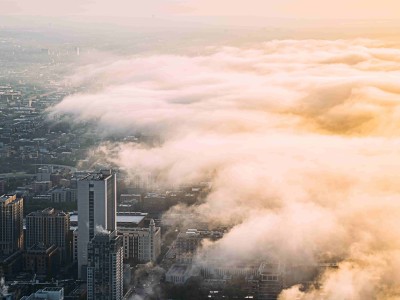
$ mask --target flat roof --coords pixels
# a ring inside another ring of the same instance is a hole
[[[0,202],[4,202],[11,197],[8,195],[3,195],[1,196],[0,197]]]
[[[112,175],[105,175],[101,173],[91,173],[89,174],[88,174],[84,177],[79,180],[84,181],[102,181],[106,179]]]
[[[189,272],[189,266],[187,265],[173,264],[175,265],[172,265],[168,271],[167,270],[168,275],[180,276],[184,275],[188,270]]]
[[[143,221],[146,216],[147,215],[121,215],[117,214],[117,223],[131,223],[138,224],[142,221]],[[78,222],[78,215],[76,214],[72,214],[74,215],[70,215],[70,221],[73,222]]]
[[[60,291],[64,289],[61,287],[47,287],[42,290],[44,291]]]
[[[11,201],[20,199],[20,197],[16,197],[16,194],[3,194],[5,195],[1,195],[0,198],[0,202],[7,202],[9,200]]]
[[[125,216],[117,215],[117,223],[133,223],[138,224],[146,217],[144,216],[129,216],[123,215]]]

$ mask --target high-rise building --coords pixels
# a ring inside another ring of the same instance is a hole
[[[6,180],[4,179],[0,179],[0,195],[3,195],[5,193],[6,187]]]
[[[23,246],[23,199],[14,195],[4,195],[0,197],[0,255],[11,255],[17,251],[22,250]]]
[[[33,212],[27,215],[26,220],[26,248],[29,249],[38,244],[42,244],[47,247],[54,245],[59,248],[62,260],[70,260],[72,242],[69,237],[70,218],[68,213],[56,210],[52,208],[48,208],[41,211]]]
[[[87,279],[87,300],[119,300],[123,298],[123,246],[122,237],[117,235],[116,231],[109,232],[106,231],[102,232],[98,232],[88,244],[88,256]]]
[[[94,237],[96,233],[103,230],[112,231],[116,231],[116,174],[110,170],[95,173],[91,173],[82,178],[78,182],[77,194],[79,218],[78,221],[78,278],[86,278],[85,270],[88,260],[88,244]]]

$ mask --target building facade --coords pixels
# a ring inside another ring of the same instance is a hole
[[[23,249],[23,199],[14,195],[4,195],[0,197],[0,255],[10,255],[18,251]]]
[[[3,195],[5,193],[6,189],[6,180],[4,179],[0,179],[0,195]]]
[[[69,236],[70,218],[68,213],[56,210],[52,208],[48,208],[41,211],[33,212],[27,215],[26,220],[26,248],[29,249],[35,245],[42,244],[48,247],[54,245],[59,248],[62,260],[68,260],[70,259],[72,243],[71,242]]]
[[[77,228],[73,230],[72,235],[73,244],[72,249],[73,249],[72,258],[75,263],[78,259],[78,230]]]
[[[64,289],[60,287],[46,287],[46,288],[38,290],[38,291],[34,293],[29,296],[25,296],[20,299],[22,300],[34,300],[38,299],[43,300],[64,300]]]
[[[78,238],[78,278],[85,278],[85,271],[88,260],[88,243],[94,238],[96,231],[106,230],[109,231],[116,231],[116,174],[109,170],[96,173],[91,173],[79,180],[77,189],[78,211],[79,215],[78,224],[79,231]]]
[[[143,263],[156,261],[161,252],[161,227],[156,227],[153,219],[151,219],[150,223],[148,228],[138,227],[118,226],[118,233],[123,237],[124,259],[130,261],[131,260]]]
[[[285,284],[284,283],[285,280],[284,265],[278,262],[263,262],[260,266],[258,271],[259,273],[259,280],[258,299],[263,300],[273,300],[277,299],[279,295],[284,288]]]
[[[27,249],[24,255],[25,257],[25,270],[32,273],[40,275],[47,275],[53,277],[57,274],[60,266],[60,260],[59,249],[55,245],[47,246],[43,244],[37,244]]]
[[[87,279],[87,300],[118,300],[123,299],[123,248],[122,237],[117,235],[116,231],[110,232],[105,231],[100,233],[96,233],[95,237],[88,243],[88,256]]]
[[[124,259],[125,262],[144,263],[155,261],[161,253],[161,228],[156,226],[154,222],[146,218],[147,214],[143,213],[117,213],[117,233],[123,237]],[[71,230],[73,238],[73,258],[76,262],[78,258],[78,238],[79,232],[77,227],[78,219],[77,215],[71,214]]]
[[[51,196],[51,201],[56,203],[63,202],[76,202],[77,197],[77,193],[76,189],[74,189],[62,187],[63,188],[55,188],[49,191],[49,193]]]

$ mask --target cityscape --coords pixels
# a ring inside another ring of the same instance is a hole
[[[148,3],[135,3],[124,0],[118,5],[104,0],[61,1],[39,0],[35,3],[11,0],[0,2],[0,300],[81,300],[181,300],[216,299],[293,300],[400,300],[400,256],[399,139],[400,77],[399,4],[390,0],[361,2],[353,0],[324,4],[315,0],[300,0],[296,3],[251,0],[247,2],[155,0]]]

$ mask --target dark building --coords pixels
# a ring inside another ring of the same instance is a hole
[[[0,179],[0,195],[3,195],[5,193],[6,187],[6,180],[4,179]]]
[[[4,277],[7,279],[13,278],[16,275],[22,270],[23,266],[23,250],[19,250],[10,255],[0,255],[0,277]]]
[[[23,249],[23,199],[14,195],[4,195],[0,197],[0,255],[5,256],[10,255],[18,251]]]
[[[59,249],[54,245],[48,246],[48,247],[43,244],[37,244],[26,250],[25,257],[25,270],[40,275],[47,275],[53,277],[57,274],[60,266],[60,262]]]
[[[69,214],[61,211],[58,211],[52,208],[48,208],[41,211],[33,212],[27,215],[26,220],[26,248],[28,249],[38,244],[42,244],[48,247],[54,245],[59,248],[62,260],[70,261],[72,243],[69,232],[70,222]]]
[[[93,239],[88,243],[88,257],[87,280],[87,300],[119,300],[123,298],[123,244],[122,237],[117,235],[116,231],[110,232],[106,232],[97,233]]]

